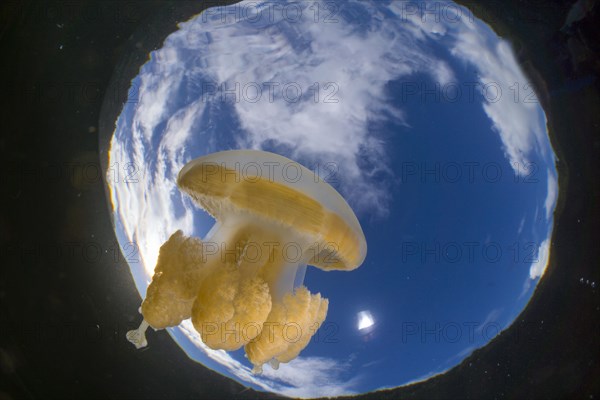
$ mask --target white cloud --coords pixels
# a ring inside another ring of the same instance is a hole
[[[181,67],[174,62],[178,60],[176,56],[166,65],[160,67],[164,69],[157,74],[155,70],[140,74],[139,101],[135,115],[134,126],[138,126],[143,134],[147,142],[150,142],[156,126],[167,118],[169,109],[168,105],[169,101],[175,97],[178,87],[177,83],[180,81],[182,74]],[[167,60],[177,54],[168,49],[162,49],[154,53],[158,63]]]
[[[275,391],[287,396],[299,398],[330,397],[345,395],[351,395],[356,393],[355,387],[360,381],[360,377],[355,375],[350,379],[343,379],[350,364],[340,364],[339,361],[322,357],[299,357],[286,364],[281,364],[278,370],[273,370],[265,367],[264,376],[273,380],[282,382],[281,386],[274,385]]]
[[[160,65],[160,75],[147,64],[141,71],[139,92],[140,102],[133,110],[131,126],[120,125],[111,143],[110,156],[110,165],[114,166],[108,175],[119,179],[111,188],[112,201],[128,238],[138,246],[140,260],[147,274],[152,276],[160,247],[173,232],[180,228],[189,234],[193,229],[193,209],[184,209],[178,219],[171,193],[183,200],[183,197],[177,189],[175,177],[184,164],[183,144],[192,133],[192,126],[202,111],[204,106],[200,101],[193,102],[183,109],[169,103],[169,97],[173,96],[173,87],[177,87],[181,78],[181,66],[171,60],[165,65]],[[174,55],[172,51],[167,50],[165,56],[160,49],[154,58],[168,60]],[[156,135],[157,126],[162,123],[166,126]],[[156,159],[150,159],[148,155],[156,151]]]
[[[539,245],[537,260],[533,262],[530,268],[529,276],[531,280],[537,279],[543,275],[547,267],[549,259],[550,251],[550,240],[546,239]]]
[[[518,298],[519,300],[522,299],[529,290],[531,287],[532,280],[531,279],[528,275],[523,284],[522,290]]]
[[[457,353],[455,357],[461,359],[470,355],[476,348],[476,346],[469,346]]]
[[[524,216],[523,216],[519,224],[518,231],[517,229],[517,233],[519,236],[522,232],[525,224],[526,217]]]
[[[523,175],[526,170],[525,166],[530,163],[529,155],[539,142],[543,141],[545,131],[540,122],[541,111],[538,104],[526,102],[523,94],[528,81],[522,72],[508,43],[504,41],[499,42],[496,46],[492,46],[484,40],[485,36],[479,31],[480,27],[475,29],[461,32],[457,35],[457,41],[452,50],[453,54],[472,64],[477,68],[479,75],[479,83],[489,90],[483,94],[487,101],[484,104],[484,110],[492,122],[494,128],[500,136],[508,159],[515,172]],[[516,87],[519,87],[519,96],[515,99]],[[537,149],[544,155],[542,147]]]
[[[457,363],[461,361],[472,354],[477,348],[478,347],[474,345],[470,345],[460,351],[447,359],[446,360],[444,364],[445,365],[453,366]]]
[[[549,169],[546,175],[548,175],[547,186],[547,194],[544,205],[546,213],[546,219],[549,220],[554,209],[556,202],[558,194],[558,189],[556,177],[554,175]]]
[[[424,382],[436,376],[444,374],[444,373],[451,368],[447,367],[445,368],[441,368],[434,370],[433,370],[414,379],[410,381],[405,383],[403,386],[408,386],[416,384],[422,382]],[[391,389],[395,387],[393,386],[389,386],[391,387],[379,388],[382,389]]]
[[[497,308],[490,311],[486,316],[482,322],[477,325],[476,332],[479,333],[483,332],[489,326],[493,326],[501,328],[498,318],[502,314],[503,308]]]
[[[529,274],[525,280],[524,279],[522,290],[518,298],[519,299],[523,298],[528,291],[531,287],[533,280],[540,278],[544,274],[548,264],[550,253],[550,238],[548,238],[542,242],[538,248],[536,261],[533,262],[530,267]]]
[[[388,188],[384,183],[374,184],[372,177],[376,175],[392,176],[385,145],[373,129],[373,123],[387,117],[404,124],[402,111],[389,106],[386,88],[388,82],[416,72],[424,72],[443,83],[453,79],[453,73],[445,62],[433,56],[427,48],[417,45],[415,38],[406,32],[404,21],[382,17],[382,11],[373,4],[359,2],[360,7],[368,8],[376,28],[357,34],[355,21],[344,23],[317,23],[307,17],[290,24],[273,24],[267,29],[256,23],[221,24],[221,14],[216,13],[210,24],[202,24],[202,17],[181,25],[181,31],[173,35],[171,43],[191,47],[212,56],[202,57],[204,73],[221,87],[235,88],[236,83],[240,85],[239,100],[233,104],[244,134],[238,135],[238,146],[260,149],[274,143],[291,148],[290,157],[306,161],[308,168],[317,163],[336,163],[341,192],[355,209],[381,215],[386,215],[389,201]],[[292,41],[290,30],[301,33],[305,45],[299,46]],[[308,16],[311,3],[297,3],[304,8],[303,14]],[[296,102],[292,102],[297,89],[306,96]],[[200,39],[208,32],[211,39],[208,44]],[[257,85],[263,93],[254,101]],[[244,96],[244,87],[252,89],[248,96]],[[269,97],[269,87],[273,88],[274,98]],[[288,92],[287,100],[283,91],[286,84]],[[320,97],[315,101],[316,87]],[[282,16],[274,12],[275,19]],[[268,81],[277,84],[267,86]]]
[[[203,343],[198,332],[194,329],[190,320],[185,320],[179,327],[194,344],[209,357],[223,366],[232,374],[243,381],[252,383],[265,390],[296,398],[309,398],[351,395],[356,393],[355,387],[360,381],[360,376],[355,375],[350,380],[344,377],[350,367],[350,362],[340,363],[339,361],[324,357],[306,357],[300,356],[288,363],[280,364],[279,369],[275,370],[265,364],[262,375],[254,375],[250,368],[231,357],[228,353],[222,350],[212,350]]]
[[[421,31],[421,35],[434,40],[451,39],[450,52],[459,59],[475,67],[478,74],[477,82],[479,91],[486,100],[483,105],[484,111],[490,119],[494,130],[499,134],[507,158],[516,173],[522,175],[527,173],[527,165],[531,162],[530,155],[535,149],[542,155],[546,155],[546,147],[540,144],[547,143],[545,127],[541,121],[545,121],[545,117],[541,108],[533,95],[533,90],[521,69],[509,44],[503,40],[490,39],[490,28],[478,21],[471,21],[467,10],[463,8],[461,23],[447,18],[439,18],[438,22],[433,15],[404,14],[404,18]],[[463,96],[467,96],[468,90],[465,86]]]

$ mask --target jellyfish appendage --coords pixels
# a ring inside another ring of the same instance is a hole
[[[137,329],[128,331],[126,335],[127,340],[131,343],[134,344],[137,349],[143,348],[147,346],[147,340],[145,336],[145,332],[149,325],[145,318]]]
[[[296,358],[307,345],[312,337],[326,318],[328,307],[328,300],[322,297],[320,293],[312,294],[304,285],[297,288],[292,292],[286,294],[280,303],[275,304],[265,323],[260,336],[255,340],[246,345],[245,350],[249,360],[256,366],[268,363],[272,366],[277,366],[281,363],[286,363]]]
[[[151,327],[158,329],[179,325],[183,320],[190,318],[192,306],[197,294],[197,288],[208,272],[204,257],[205,250],[202,241],[196,238],[184,236],[183,232],[180,230],[175,233],[161,246],[154,274],[141,307],[141,313]]]

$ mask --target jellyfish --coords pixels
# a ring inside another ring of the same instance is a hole
[[[340,194],[316,174],[292,160],[273,153],[255,150],[234,150],[215,153],[189,161],[178,174],[177,186],[217,221],[203,240],[186,236],[178,230],[161,246],[154,274],[140,309],[144,318],[138,330],[128,331],[127,338],[139,348],[148,345],[144,333],[148,326],[158,329],[174,326],[189,318],[208,348],[232,351],[243,347],[255,373],[260,373],[266,362],[275,369],[297,357],[326,318],[329,302],[319,293],[313,294],[302,284],[307,264],[326,271],[350,271],[359,267],[366,257],[367,245],[362,229],[353,211]]]

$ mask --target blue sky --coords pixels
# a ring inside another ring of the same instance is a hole
[[[130,267],[140,295],[144,295],[161,245],[176,229],[202,238],[213,222],[176,189],[175,176],[187,161],[207,153],[234,148],[250,148],[276,151],[309,167],[331,163],[337,167],[332,183],[347,200],[361,221],[369,249],[364,265],[352,272],[325,272],[309,267],[304,282],[312,293],[319,292],[330,301],[329,314],[320,332],[297,359],[275,371],[266,367],[263,376],[253,376],[242,352],[211,352],[200,342],[189,321],[170,331],[185,352],[209,367],[256,388],[302,397],[362,392],[405,384],[446,370],[489,341],[499,328],[507,327],[527,303],[547,263],[553,211],[557,192],[553,153],[548,140],[543,112],[538,103],[526,101],[532,92],[508,45],[463,9],[447,2],[433,3],[442,17],[450,10],[462,10],[459,22],[399,8],[401,3],[372,2],[336,2],[336,24],[310,18],[291,21],[274,12],[275,21],[222,20],[218,11],[185,23],[152,56],[133,83],[139,90],[135,99],[126,104],[117,124],[110,152],[111,165],[132,163],[141,168],[139,183],[110,182],[119,242],[135,241],[139,245],[142,263]],[[206,84],[234,86],[263,82],[295,83],[307,93],[316,81],[321,89],[319,102],[309,95],[290,103],[279,93],[272,99],[225,101],[218,95],[201,97]],[[357,330],[357,316],[360,311],[370,313],[375,324],[368,333]],[[447,99],[455,86],[463,90],[454,102]],[[324,96],[335,92],[336,103],[324,103]],[[243,2],[249,11],[267,10],[269,2],[260,9]],[[335,82],[336,91],[325,91],[325,84]],[[422,88],[434,89],[441,88],[423,96]],[[307,7],[325,3],[292,3]]]

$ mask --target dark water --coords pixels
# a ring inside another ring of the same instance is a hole
[[[131,2],[6,2],[0,8],[0,34],[2,94],[0,149],[3,161],[2,188],[0,299],[0,398],[259,398],[276,396],[253,392],[189,360],[165,332],[149,333],[153,351],[135,352],[123,334],[137,324],[139,299],[123,255],[118,250],[100,172],[105,168],[106,144],[129,82],[148,53],[181,21],[204,8],[200,2],[135,1]],[[572,2],[513,1],[494,3],[463,2],[502,36],[511,39],[547,113],[551,138],[559,160],[559,196],[552,254],[548,269],[527,309],[510,329],[448,373],[423,383],[363,398],[599,398],[600,350],[599,245],[600,120],[598,24],[599,6],[586,17],[561,31]],[[143,37],[129,37],[142,29]]]

